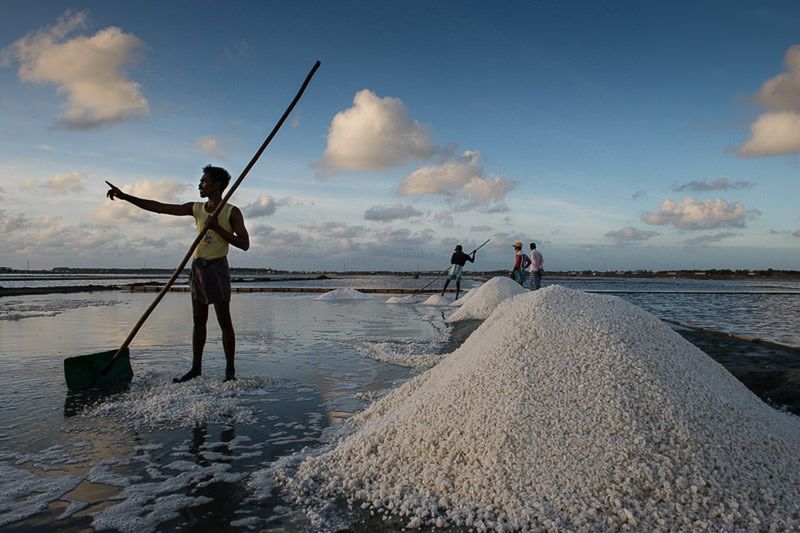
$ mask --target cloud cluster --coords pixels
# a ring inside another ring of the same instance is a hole
[[[315,235],[320,235],[324,237],[343,239],[348,239],[357,238],[363,236],[367,230],[362,226],[350,226],[346,224],[337,222],[327,222],[317,218],[311,225],[301,227],[310,231]]]
[[[707,181],[694,180],[686,183],[673,185],[669,188],[675,192],[683,192],[687,191],[700,192],[723,190],[745,189],[751,187],[752,183],[744,180],[730,181],[725,178],[718,178],[718,179]]]
[[[63,195],[76,192],[80,192],[84,190],[81,180],[87,176],[85,172],[75,171],[74,172],[55,175],[48,182],[40,187],[55,194]]]
[[[676,202],[671,199],[666,199],[662,202],[657,211],[648,213],[641,217],[644,222],[652,225],[671,226],[683,230],[705,230],[723,227],[744,227],[747,220],[760,214],[760,210],[754,209],[748,210],[745,205],[739,202],[729,203],[722,199],[714,199],[701,202],[696,201],[690,197],[686,197],[682,202]]]
[[[741,235],[739,233],[731,232],[720,232],[713,234],[705,235],[684,240],[683,243],[688,246],[703,246],[726,239]]]
[[[91,129],[105,124],[140,118],[149,112],[148,102],[140,92],[140,85],[128,79],[124,69],[134,61],[142,43],[137,37],[125,33],[117,27],[109,27],[101,30],[91,37],[80,35],[68,38],[71,33],[84,27],[86,22],[86,13],[67,12],[55,25],[27,34],[3,50],[3,64],[8,65],[15,59],[19,64],[18,76],[22,81],[36,83],[47,83],[55,85],[58,92],[67,95],[67,102],[59,121],[63,126],[72,129]]]
[[[398,193],[407,196],[414,196],[435,195],[447,197],[454,202],[456,209],[462,210],[493,203],[500,203],[514,186],[512,181],[496,176],[487,177],[480,163],[480,153],[476,151],[466,151],[460,158],[440,164],[422,167],[414,171],[401,182],[398,188]]]
[[[364,219],[379,222],[389,222],[395,220],[407,219],[421,216],[423,213],[410,205],[396,204],[390,205],[378,205],[370,207],[364,214]]]
[[[630,226],[626,226],[618,230],[606,232],[604,236],[612,240],[616,245],[621,246],[632,244],[638,244],[655,236],[659,235],[659,233],[654,231],[641,230]]]
[[[267,194],[262,194],[253,202],[242,208],[243,215],[248,218],[255,218],[273,215],[278,207],[292,204],[293,200],[290,198],[277,199]]]
[[[793,236],[798,237],[800,238],[800,229],[798,229],[792,232],[792,234]]]
[[[326,148],[321,160],[313,164],[318,168],[317,176],[322,179],[343,171],[383,170],[415,160],[427,160],[440,150],[431,141],[428,129],[410,118],[401,100],[390,97],[381,98],[371,91],[364,89],[355,94],[352,107],[336,114],[329,129]]]
[[[417,231],[402,228],[400,229],[389,229],[377,233],[374,240],[368,242],[364,245],[367,252],[371,254],[395,257],[406,257],[411,254],[415,254],[420,257],[422,257],[427,246],[432,242],[434,235],[431,230],[425,229]]]
[[[751,137],[738,150],[739,155],[747,157],[759,157],[800,153],[800,45],[794,45],[787,50],[784,60],[786,71],[766,81],[756,95],[756,100],[763,104],[767,111],[759,116],[751,126]]]

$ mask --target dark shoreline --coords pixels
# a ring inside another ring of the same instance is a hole
[[[667,270],[615,270],[611,271],[575,270],[547,271],[546,276],[584,279],[603,278],[635,279],[640,278],[667,279],[722,280],[800,281],[800,271],[768,268],[749,270],[745,269]],[[49,276],[61,277],[67,275],[72,277],[91,276],[97,280],[101,276],[170,276],[175,270],[160,268],[83,268],[59,267],[47,270],[29,270],[0,267],[0,274],[17,274],[27,276],[40,276],[44,279]],[[326,276],[341,277],[379,275],[426,277],[442,275],[442,271],[400,271],[378,270],[348,271],[309,271],[277,270],[270,268],[234,267],[230,269],[233,276],[261,278],[291,276],[305,276],[309,277]],[[508,275],[508,270],[481,271],[473,270],[467,273],[467,277],[490,277]]]
[[[81,286],[44,287],[31,287],[9,288],[0,286],[0,297],[9,296],[21,296],[51,294],[87,292],[110,291],[117,291],[121,289],[121,285],[85,285]]]

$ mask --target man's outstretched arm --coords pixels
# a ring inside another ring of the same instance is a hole
[[[124,192],[106,180],[110,188],[107,193],[107,197],[112,200],[118,198],[133,204],[142,209],[155,213],[179,216],[193,216],[193,204],[189,202],[182,204],[169,204],[147,199],[137,197]]]

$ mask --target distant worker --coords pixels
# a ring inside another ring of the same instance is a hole
[[[460,244],[456,246],[451,258],[451,266],[448,272],[448,276],[445,282],[441,295],[444,296],[451,279],[456,282],[456,293],[455,300],[459,298],[463,267],[467,261],[473,262],[474,264],[476,250],[473,250],[469,255],[464,253],[461,245]]]
[[[182,204],[168,204],[132,196],[107,182],[110,188],[106,196],[112,200],[119,198],[150,212],[179,216],[194,216],[198,232],[202,231],[208,220],[208,229],[195,250],[190,271],[190,279],[193,320],[192,350],[193,358],[191,369],[181,377],[172,379],[177,383],[188,381],[202,375],[202,356],[206,340],[209,305],[213,304],[222,335],[222,342],[226,360],[225,381],[235,380],[235,335],[230,310],[231,282],[227,257],[229,244],[245,251],[251,246],[241,210],[229,203],[225,204],[216,218],[209,217],[222,201],[222,193],[229,183],[231,176],[224,168],[209,166],[204,167],[199,184],[199,194],[201,198],[207,198],[207,202],[189,202]]]
[[[536,250],[536,244],[533,242],[530,243],[530,265],[529,267],[531,275],[531,290],[536,290],[540,288],[542,276],[544,272],[543,267],[543,257],[540,251]]]
[[[522,252],[522,241],[516,241],[513,246],[515,252],[514,261],[514,265],[512,269],[512,278],[524,287],[526,277],[525,270],[530,265],[530,258]]]

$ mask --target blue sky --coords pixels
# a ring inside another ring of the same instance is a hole
[[[0,19],[0,218],[4,251],[0,266],[44,268],[59,266],[174,267],[193,240],[192,220],[153,215],[105,199],[105,178],[132,193],[169,202],[194,201],[202,165],[219,163],[236,178],[274,124],[317,58],[323,65],[292,116],[234,196],[253,238],[250,252],[232,251],[232,265],[304,270],[443,269],[455,243],[468,250],[491,237],[474,269],[510,267],[513,241],[538,242],[548,269],[800,268],[800,31],[800,5],[796,2],[611,2],[227,2],[41,2],[5,2]]]

